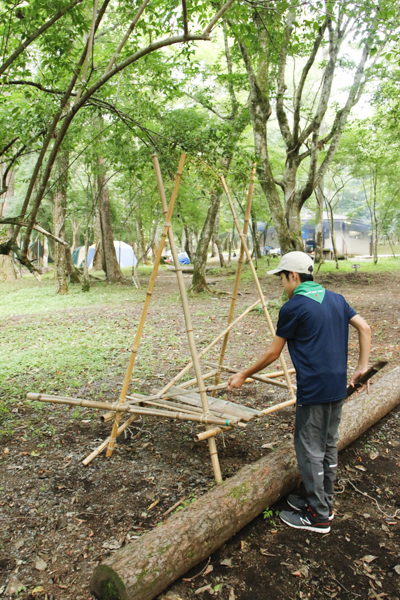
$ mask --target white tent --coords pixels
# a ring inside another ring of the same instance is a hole
[[[114,241],[114,245],[116,253],[117,261],[121,268],[128,268],[136,265],[138,261],[132,247],[128,244],[122,241]],[[85,247],[82,246],[73,251],[73,260],[75,265],[79,267],[81,266],[85,258]],[[93,244],[89,247],[88,254],[88,264],[89,270],[93,265],[93,261],[95,253],[95,245]]]

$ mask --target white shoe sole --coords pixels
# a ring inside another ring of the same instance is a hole
[[[328,533],[331,531],[330,525],[328,528],[321,528],[310,526],[304,525],[298,526],[293,524],[288,521],[287,521],[282,517],[280,517],[283,522],[289,526],[293,528],[305,530],[312,531],[323,534]]]
[[[301,509],[300,509],[292,504],[287,500],[286,499],[287,504],[294,510],[300,512]],[[334,513],[333,513],[328,517],[329,521],[332,521],[334,518]]]

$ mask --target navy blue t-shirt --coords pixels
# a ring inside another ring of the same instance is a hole
[[[341,295],[326,290],[324,298],[321,304],[311,299],[301,295],[296,295],[283,305],[280,311],[276,335],[287,340],[291,358],[296,371],[297,381],[297,404],[316,404],[340,400],[346,398],[347,378],[348,332],[349,320],[357,314]]]

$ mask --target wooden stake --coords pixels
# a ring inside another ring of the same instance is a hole
[[[245,251],[243,243],[241,243],[240,252],[231,302],[228,317],[228,325],[232,322],[237,298],[242,270]],[[243,236],[247,235],[250,218],[255,175],[256,171],[256,166],[254,165],[251,173],[244,219],[243,232]],[[226,331],[220,353],[219,361],[219,365],[223,365],[227,345],[229,337],[229,331]],[[221,370],[219,369],[215,378],[215,384],[219,384]],[[212,395],[215,397],[216,392],[214,391]]]
[[[145,322],[150,302],[156,279],[160,262],[174,206],[178,191],[186,155],[182,152],[179,164],[174,187],[169,207],[165,207],[164,214],[164,226],[157,251],[144,305],[136,334],[131,350],[131,354],[121,391],[119,398],[120,402],[124,402],[130,383],[133,369]],[[112,455],[113,450],[115,443],[120,419],[120,415],[116,413],[111,433],[106,455],[108,457]]]
[[[259,295],[270,330],[273,338],[275,334],[275,331],[267,307],[258,277],[252,259],[251,254],[248,249],[245,237],[242,233],[238,219],[223,175],[221,175],[221,179],[232,213],[237,230],[242,241],[242,244],[245,251]],[[295,395],[293,387],[287,368],[286,362],[281,352],[280,359],[281,365],[284,372],[291,398],[295,400]]]
[[[186,325],[186,330],[194,369],[197,381],[203,409],[206,416],[209,412],[209,407],[207,395],[204,388],[204,384],[192,325],[189,305],[181,267],[179,261],[178,254],[173,233],[171,226],[168,226],[168,233],[171,251],[174,262]],[[167,225],[167,214],[168,210],[162,178],[157,155],[153,153],[153,159],[162,206]],[[216,447],[215,438],[209,439],[209,449],[215,477],[217,483],[222,483],[222,477]]]

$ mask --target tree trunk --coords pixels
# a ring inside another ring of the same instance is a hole
[[[194,262],[194,269],[192,281],[192,290],[197,293],[207,289],[206,277],[206,268],[209,243],[215,228],[215,221],[218,213],[221,197],[223,192],[222,187],[218,187],[217,189],[212,191],[208,210],[206,218],[197,247]]]
[[[3,279],[11,281],[17,278],[15,266],[14,253],[11,251],[9,255],[0,255],[0,279]],[[14,170],[11,170],[8,175],[6,183],[7,188],[7,192],[3,194],[0,200],[0,217],[6,216],[10,205],[14,196],[14,183],[15,179]],[[13,226],[11,226],[8,231],[9,235],[8,234],[4,240],[0,239],[0,242],[4,241],[13,235]],[[3,169],[0,165],[0,180],[2,180],[3,174]]]
[[[72,257],[71,250],[68,246],[64,248],[65,252],[66,267],[68,278],[69,276],[69,282],[73,284],[79,284],[81,283],[81,279],[78,271],[73,263]]]
[[[48,268],[49,247],[47,236],[44,236],[43,249],[43,268],[46,269]]]
[[[316,244],[315,249],[315,257],[314,261],[316,265],[323,261],[323,217],[324,195],[324,184],[322,179],[320,183],[315,190],[315,195],[317,202],[316,218],[315,231],[315,240]]]
[[[118,263],[114,243],[113,229],[112,229],[110,204],[106,173],[105,160],[102,156],[98,160],[99,165],[98,184],[98,199],[102,237],[102,244],[104,260],[104,269],[106,274],[106,278],[109,283],[115,283],[123,281],[123,276]]]
[[[254,255],[256,259],[257,260],[261,258],[261,253],[258,233],[257,220],[255,212],[252,206],[251,211],[251,224],[252,228],[253,246]]]
[[[336,269],[339,269],[338,258],[336,243],[335,232],[334,227],[334,223],[333,208],[331,199],[330,199],[326,201],[327,207],[329,214],[330,229],[332,246],[334,254],[334,258],[336,265]]]
[[[185,223],[184,227],[185,235],[185,245],[184,249],[186,252],[189,258],[190,262],[192,262],[192,256],[191,237],[191,233],[186,223]]]
[[[101,224],[100,213],[97,206],[95,210],[94,221],[94,235],[95,253],[92,265],[92,269],[95,271],[101,271],[103,267],[104,257],[103,259],[102,242]]]
[[[210,555],[259,514],[293,489],[299,482],[299,473],[292,440],[283,444],[274,452],[243,468],[234,476],[204,495],[185,509],[169,517],[164,523],[123,548],[95,568],[90,585],[92,592],[98,600],[151,600],[178,578]],[[400,403],[400,369],[396,368],[373,385],[370,394],[362,393],[355,395],[345,403],[339,433],[339,451],[350,444]]]
[[[372,222],[372,226],[374,234],[373,239],[374,240],[373,249],[374,264],[377,264],[378,260],[378,243],[379,229],[376,211],[377,203],[377,186],[378,174],[376,166],[373,172],[373,201]]]
[[[219,237],[219,209],[216,217],[214,231],[214,241],[217,248],[220,264],[220,268],[225,268],[226,267],[223,255],[223,253]]]
[[[69,155],[68,151],[64,150],[59,153],[57,160],[57,174],[59,178],[54,196],[53,219],[53,228],[55,235],[64,241],[66,240],[65,232],[66,210],[67,204],[68,170]],[[67,267],[65,246],[55,243],[55,289],[56,293],[64,294],[68,294],[67,275]]]

